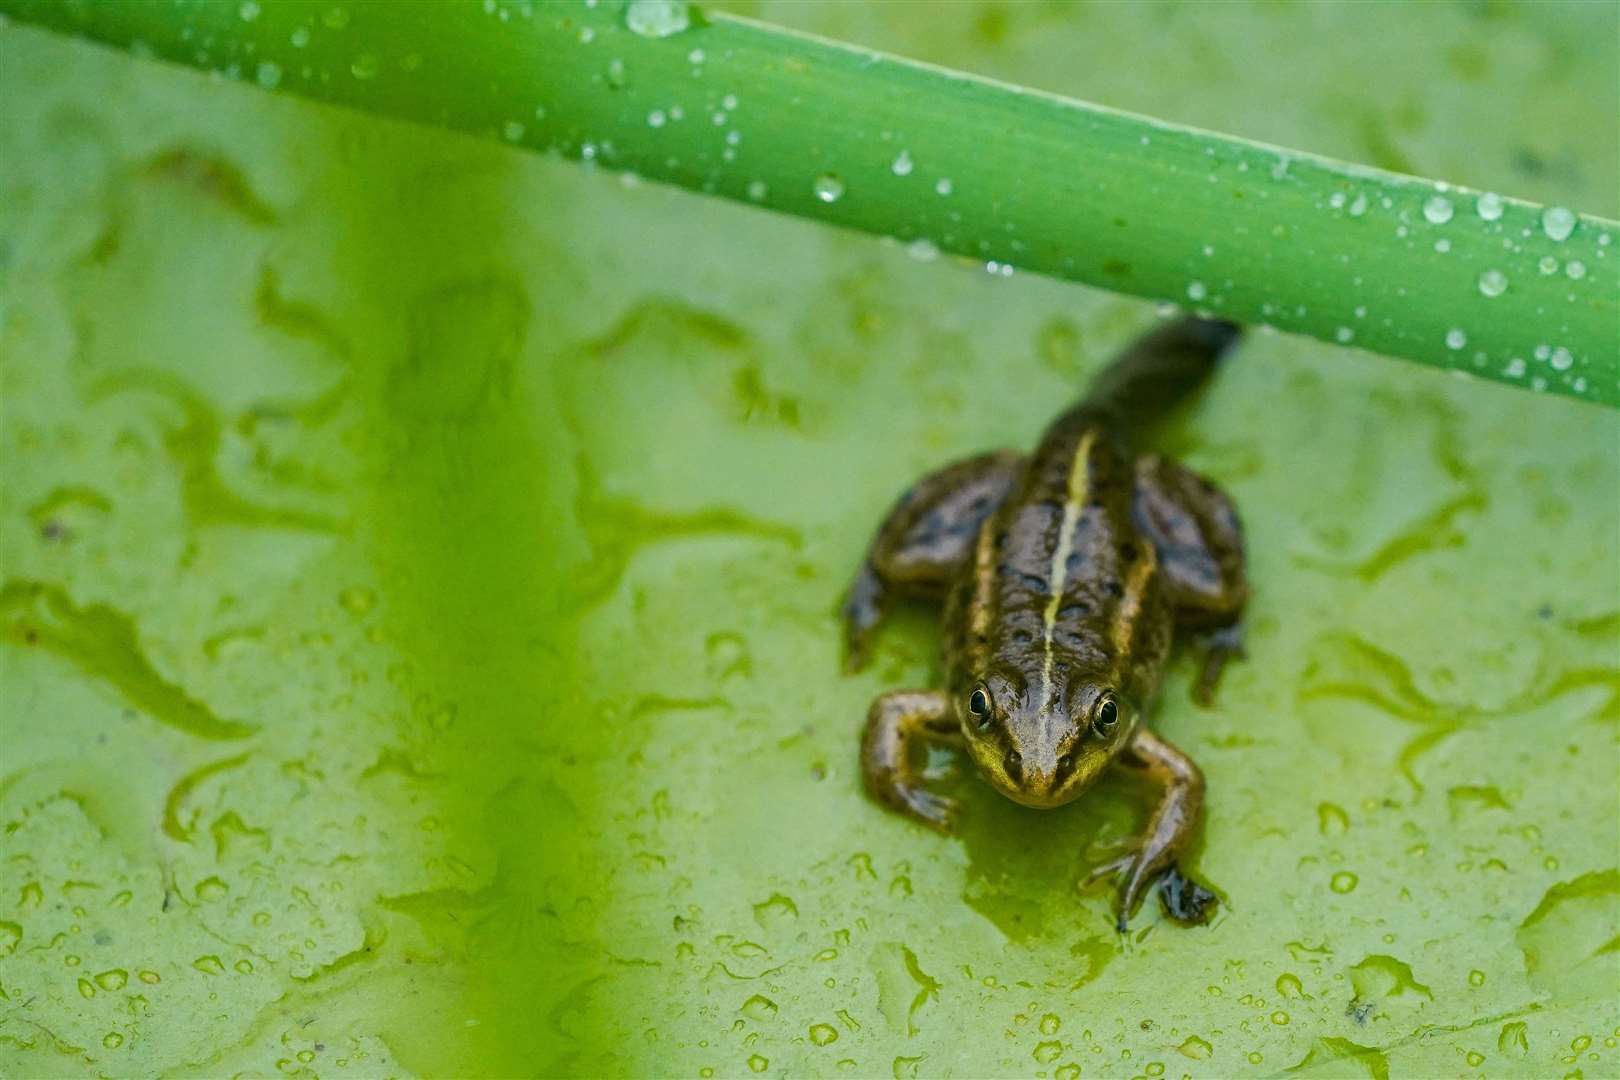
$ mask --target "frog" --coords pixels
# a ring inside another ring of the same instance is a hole
[[[1192,696],[1207,707],[1227,662],[1243,654],[1242,615],[1249,596],[1242,525],[1233,501],[1207,477],[1149,448],[1155,428],[1201,385],[1241,338],[1241,326],[1226,320],[1187,315],[1165,321],[1135,340],[1093,380],[1086,393],[1049,424],[1033,451],[994,450],[948,464],[906,489],[884,517],[844,598],[841,610],[847,672],[865,668],[879,627],[898,602],[931,601],[942,611],[944,687],[883,692],[871,703],[860,744],[860,769],[868,795],[894,812],[943,833],[953,832],[960,813],[959,800],[928,789],[914,761],[924,742],[962,750],[993,789],[1027,808],[1054,809],[1076,801],[1112,766],[1126,767],[1158,785],[1158,798],[1140,835],[1081,881],[1081,888],[1115,878],[1115,925],[1123,933],[1155,884],[1169,916],[1184,923],[1208,922],[1219,899],[1181,866],[1202,822],[1206,780],[1191,757],[1147,724],[1177,639],[1203,647]]]

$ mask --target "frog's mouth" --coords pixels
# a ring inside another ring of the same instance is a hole
[[[1084,754],[1072,763],[1061,763],[1055,756],[1047,755],[1031,764],[1015,755],[1002,755],[998,747],[975,742],[970,747],[972,756],[986,780],[1002,794],[1018,804],[1035,809],[1054,809],[1073,801],[1086,791],[1107,764],[1106,754]]]

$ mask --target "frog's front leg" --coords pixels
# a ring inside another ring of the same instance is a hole
[[[846,596],[842,611],[845,626],[846,670],[857,671],[864,665],[871,635],[898,594],[938,595],[953,579],[968,559],[982,522],[1003,503],[1021,472],[1023,456],[1004,450],[959,461],[925,477],[900,497],[885,518]]]
[[[1206,649],[1205,665],[1193,692],[1200,703],[1209,704],[1226,661],[1242,655],[1241,615],[1248,597],[1241,523],[1230,499],[1204,477],[1180,464],[1155,454],[1139,458],[1136,469],[1133,517],[1138,530],[1156,546],[1162,582],[1174,608],[1177,626],[1200,634]]]
[[[961,735],[949,696],[941,691],[892,691],[879,696],[871,705],[862,743],[862,771],[869,794],[904,815],[945,833],[951,830],[956,809],[956,801],[926,790],[912,762],[912,750],[919,739],[960,745]]]
[[[1116,872],[1122,875],[1117,912],[1118,929],[1123,933],[1146,889],[1158,878],[1162,894],[1171,915],[1184,922],[1203,922],[1216,897],[1210,892],[1181,874],[1176,863],[1191,841],[1201,818],[1205,784],[1200,770],[1182,751],[1144,727],[1134,733],[1120,761],[1140,768],[1164,789],[1146,830],[1131,852],[1095,870],[1088,881]]]

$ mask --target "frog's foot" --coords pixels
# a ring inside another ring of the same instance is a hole
[[[1202,924],[1208,921],[1219,900],[1215,893],[1183,874],[1177,865],[1172,864],[1159,880],[1159,894],[1167,913],[1174,919],[1185,924]]]
[[[891,808],[911,819],[942,833],[949,834],[954,831],[959,809],[958,801],[913,784],[895,783],[882,789],[876,784],[869,782],[868,787],[872,794]]]
[[[1083,883],[1082,888],[1089,887],[1099,880],[1110,877],[1122,878],[1122,883],[1116,896],[1116,930],[1125,934],[1130,919],[1139,907],[1141,899],[1155,872],[1140,850],[1132,850],[1091,870]]]
[[[1202,636],[1201,643],[1204,649],[1204,660],[1199,678],[1193,689],[1193,696],[1196,703],[1204,707],[1212,706],[1217,685],[1227,663],[1244,656],[1242,624],[1232,623],[1209,632]]]
[[[884,616],[888,591],[869,560],[861,567],[850,587],[841,610],[844,627],[845,660],[844,667],[846,674],[853,674],[863,669],[869,659],[870,639],[873,631]]]
[[[1186,924],[1201,924],[1207,922],[1218,899],[1216,894],[1184,875],[1174,863],[1155,869],[1141,853],[1133,851],[1099,866],[1090,873],[1085,882],[1086,887],[1105,877],[1120,876],[1125,880],[1118,894],[1116,910],[1116,930],[1125,934],[1130,919],[1135,915],[1145,894],[1156,880],[1161,900],[1167,913],[1176,921]]]

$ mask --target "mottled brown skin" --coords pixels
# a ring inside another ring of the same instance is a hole
[[[924,788],[911,761],[914,744],[927,740],[963,747],[992,786],[1023,805],[1050,809],[1077,799],[1115,760],[1139,770],[1163,790],[1146,830],[1129,852],[1093,873],[1120,875],[1119,923],[1121,930],[1154,880],[1172,916],[1200,922],[1215,898],[1179,873],[1176,864],[1199,824],[1205,783],[1195,763],[1144,724],[1177,631],[1198,633],[1209,647],[1196,695],[1207,702],[1226,658],[1240,652],[1239,619],[1247,596],[1240,523],[1230,501],[1203,478],[1176,463],[1134,449],[1146,426],[1201,381],[1239,333],[1230,323],[1183,318],[1147,334],[1100,376],[1085,399],[1056,419],[1030,456],[1003,451],[957,462],[923,479],[892,507],[849,591],[844,608],[849,668],[863,666],[873,631],[897,595],[944,598],[946,687],[939,690],[886,692],[871,707],[862,744],[862,771],[870,794],[904,815],[945,832],[952,828],[956,802]]]

